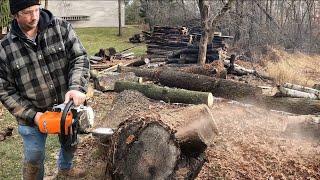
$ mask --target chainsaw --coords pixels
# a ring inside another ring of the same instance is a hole
[[[48,111],[44,112],[41,116],[39,120],[38,125],[40,132],[48,134],[58,134],[60,143],[63,149],[68,150],[74,148],[79,143],[78,136],[79,133],[84,133],[87,131],[84,129],[92,127],[93,123],[93,112],[92,108],[87,106],[81,105],[77,107],[74,106],[73,100],[71,100],[66,104],[62,104],[53,106],[52,111]]]

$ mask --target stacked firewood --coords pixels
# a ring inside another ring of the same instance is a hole
[[[150,38],[147,42],[147,53],[149,57],[153,58],[160,57],[164,58],[168,57],[172,57],[176,54],[182,49],[186,48],[189,44],[190,36],[188,35],[187,28],[183,27],[167,27],[155,26],[152,34]]]
[[[165,27],[155,26],[152,34],[150,38],[147,42],[147,53],[149,58],[166,58],[169,63],[196,63],[198,59],[199,49],[199,43],[202,35],[201,29],[192,29],[192,32],[189,32],[188,28],[184,27]],[[221,36],[221,33],[217,32],[214,36],[212,43],[208,44],[207,51],[207,62],[211,62],[220,59],[224,59],[225,55],[227,52],[227,44],[223,41],[231,36]]]

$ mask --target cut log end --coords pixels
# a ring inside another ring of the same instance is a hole
[[[113,166],[115,178],[126,179],[168,179],[173,174],[175,166],[180,154],[180,149],[175,141],[171,130],[169,130],[167,126],[158,121],[139,121],[125,121],[119,129],[118,133],[118,137],[115,142],[116,147],[113,153]]]

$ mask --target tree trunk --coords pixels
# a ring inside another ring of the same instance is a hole
[[[122,0],[118,0],[118,24],[119,22],[118,31],[118,36],[122,36],[122,20],[121,19],[122,15],[121,11],[122,11],[121,5],[122,1],[121,3]]]
[[[202,92],[180,89],[164,87],[159,86],[151,84],[141,84],[132,82],[124,81],[117,81],[114,86],[116,92],[120,92],[126,90],[136,90],[140,92],[146,96],[152,99],[158,100],[162,100],[166,102],[175,103],[196,104],[205,104],[209,106],[213,106],[213,97],[211,93]]]
[[[203,31],[203,33],[200,40],[199,47],[198,63],[201,64],[205,64],[206,60],[207,46],[209,37],[209,33],[211,26],[211,24],[209,24],[209,18],[210,8],[209,1],[207,0],[199,0],[199,7],[201,18],[201,24]]]

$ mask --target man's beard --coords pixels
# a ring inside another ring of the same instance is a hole
[[[31,22],[26,24],[23,26],[24,30],[28,30],[26,31],[36,28],[38,24],[38,20],[35,20]]]

